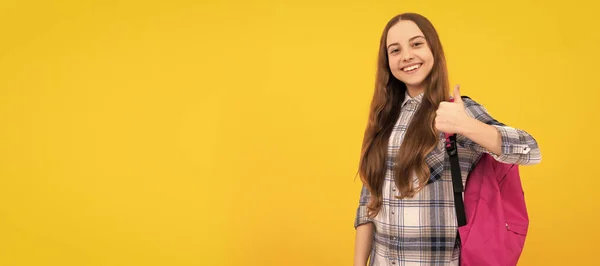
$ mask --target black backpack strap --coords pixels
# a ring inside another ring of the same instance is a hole
[[[462,180],[461,173],[458,156],[458,151],[456,141],[456,134],[451,135],[447,135],[446,140],[446,150],[449,156],[454,195],[454,200],[458,226],[462,226],[466,225],[466,216],[462,194],[464,191]]]

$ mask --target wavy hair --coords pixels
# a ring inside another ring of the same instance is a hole
[[[415,13],[405,13],[393,17],[384,28],[380,41],[377,64],[375,88],[370,108],[368,122],[364,135],[361,153],[359,172],[361,180],[372,195],[368,204],[369,216],[374,218],[380,210],[382,205],[382,190],[386,172],[387,148],[392,129],[400,114],[400,107],[405,97],[406,85],[393,76],[389,67],[386,42],[389,29],[402,20],[409,20],[414,22],[423,33],[428,45],[432,52],[434,60],[433,68],[424,81],[425,89],[422,102],[407,129],[405,136],[395,160],[394,181],[400,193],[399,198],[413,197],[420,189],[426,185],[430,175],[430,171],[425,161],[426,155],[434,149],[439,139],[434,126],[435,115],[440,102],[448,100],[449,83],[445,57],[438,34],[431,22],[423,16]],[[418,177],[418,187],[413,186],[413,173]]]

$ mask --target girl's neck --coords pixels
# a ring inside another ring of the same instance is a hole
[[[421,94],[425,91],[424,87],[420,86],[417,87],[407,86],[407,91],[410,97],[413,98]]]

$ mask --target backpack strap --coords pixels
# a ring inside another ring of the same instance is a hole
[[[466,217],[463,198],[464,187],[463,187],[458,155],[457,149],[456,138],[456,134],[446,134],[446,150],[449,156],[454,195],[454,200],[458,226],[462,226],[466,225]]]

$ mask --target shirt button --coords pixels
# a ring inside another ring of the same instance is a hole
[[[395,214],[395,211],[391,211],[391,214]]]
[[[391,263],[394,265],[397,263],[393,262]]]

